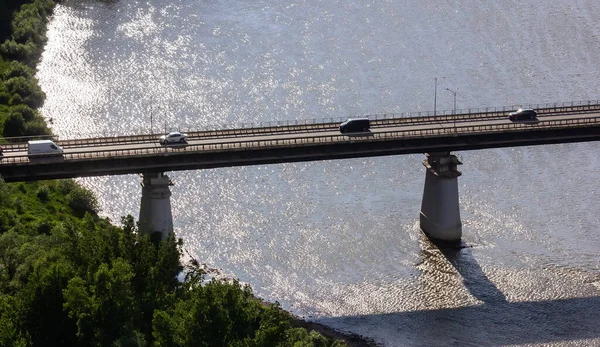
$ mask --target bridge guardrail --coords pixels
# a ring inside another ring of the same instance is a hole
[[[434,112],[430,110],[426,111],[410,112],[404,112],[400,113],[396,112],[357,115],[349,117],[321,118],[310,119],[295,121],[276,121],[256,123],[246,123],[226,125],[222,125],[214,124],[210,127],[219,130],[224,130],[233,128],[239,128],[250,129],[257,128],[301,125],[324,124],[338,124],[344,121],[348,118],[365,117],[375,121],[383,119],[396,118],[415,118],[434,117]],[[474,108],[450,110],[439,110],[435,112],[436,116],[443,116],[457,114],[478,114],[501,113],[506,113],[514,111],[521,108],[545,109],[550,108],[569,108],[587,106],[591,105],[600,106],[600,100],[588,100],[584,101],[576,101],[557,103],[527,104],[504,106]]]
[[[382,114],[369,116],[373,127],[382,127],[394,125],[413,125],[444,122],[452,122],[459,123],[484,118],[488,119],[505,117],[507,113],[515,110],[515,106],[504,106],[500,107],[492,107],[477,109],[460,110],[455,113],[444,114],[448,111],[442,111],[434,117],[431,111],[414,113],[398,113]],[[225,138],[241,136],[286,133],[295,133],[321,131],[330,131],[336,129],[344,119],[340,118],[338,122],[324,123],[309,123],[301,124],[303,121],[279,121],[277,126],[250,128],[228,129],[188,132],[189,139]],[[150,143],[157,142],[159,134],[143,134],[141,135],[121,136],[60,140],[54,138],[60,145],[66,148],[75,146],[80,147],[86,147],[104,145],[112,145],[122,143]],[[550,114],[569,113],[575,112],[580,113],[600,111],[600,101],[588,101],[557,104],[538,105],[534,107],[541,116]],[[7,152],[14,151],[21,151],[26,149],[26,143],[4,145]],[[26,137],[17,139],[27,141]],[[458,112],[468,111],[466,114]]]
[[[187,133],[190,139],[225,138],[253,135],[311,132],[320,131],[329,131],[337,129],[340,123],[346,119],[340,118],[339,122],[331,123],[316,123],[292,125],[281,125],[274,127],[247,128],[224,130],[214,130],[191,132]],[[509,109],[500,111],[496,110],[492,111],[490,110],[485,113],[473,113],[442,115],[426,117],[416,117],[390,118],[388,114],[383,114],[381,118],[372,119],[372,126],[377,127],[406,124],[415,125],[442,122],[464,122],[484,118],[504,118],[508,112],[516,110],[512,108]],[[555,108],[543,108],[537,109],[541,115],[564,113],[569,112],[600,111],[600,104],[590,104],[586,105],[565,106],[558,110]],[[156,142],[159,135],[141,135],[133,137],[116,137],[104,139],[106,144]],[[60,141],[61,145],[69,146],[76,145],[83,145],[90,146],[102,144],[102,140],[99,142],[94,139],[91,143],[79,142],[71,142]]]
[[[590,117],[588,118],[566,119],[540,122],[544,125],[536,125],[517,123],[460,126],[455,128],[408,129],[386,132],[378,132],[367,135],[350,137],[340,134],[285,139],[257,140],[248,140],[190,145],[179,147],[152,147],[137,149],[126,149],[91,152],[79,152],[65,153],[64,160],[85,160],[119,156],[120,157],[130,157],[161,154],[168,155],[184,152],[219,151],[252,148],[284,147],[288,146],[309,145],[320,143],[371,141],[379,141],[394,138],[416,138],[446,136],[456,134],[477,134],[495,132],[507,132],[524,130],[541,131],[556,128],[582,127],[591,125],[600,126],[600,117]],[[7,157],[0,161],[0,166],[11,164],[27,165],[32,164],[26,155]]]
[[[446,111],[438,112],[434,118],[432,111],[399,114],[395,113],[372,115],[368,116],[372,121],[372,126],[376,127],[389,125],[412,124],[421,124],[439,122],[449,122],[453,121],[462,122],[483,118],[502,117],[509,112],[516,110],[519,106],[458,110],[463,113]],[[335,130],[346,118],[340,118],[336,121],[332,119],[322,119],[323,123],[316,123],[317,119],[294,121],[277,121],[274,125],[228,129],[221,129],[202,131],[193,131],[187,132],[190,139],[235,137],[240,136],[303,132],[326,131]],[[550,107],[536,107],[540,114],[567,112],[600,111],[600,101],[588,101],[579,103],[573,102],[564,104],[560,106],[556,104],[546,105]],[[133,142],[150,142],[157,141],[159,134],[154,135],[142,135],[104,138],[107,144]],[[99,145],[102,141],[90,145]],[[71,145],[63,141],[61,144]]]

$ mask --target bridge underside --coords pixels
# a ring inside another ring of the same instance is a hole
[[[575,142],[596,141],[600,140],[600,126],[588,126],[586,127],[543,130],[515,131],[501,133],[461,134],[457,136],[448,135],[444,136],[374,140],[369,135],[351,136],[348,142],[322,142],[290,147],[281,146],[241,147],[211,151],[188,151],[171,148],[160,154],[125,157],[105,157],[82,159],[75,159],[30,163],[17,163],[13,165],[5,165],[0,168],[0,174],[6,182],[40,180],[95,176],[134,174],[145,172],[158,172],[254,165],[364,157],[395,155],[417,153],[436,153],[456,151]]]

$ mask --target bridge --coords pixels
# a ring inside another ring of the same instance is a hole
[[[461,164],[450,152],[492,148],[592,141],[600,140],[600,100],[536,106],[538,121],[510,122],[507,115],[515,107],[507,107],[437,114],[379,115],[371,116],[371,132],[355,134],[341,134],[338,129],[339,122],[298,122],[267,126],[188,132],[188,144],[162,146],[158,144],[157,136],[149,134],[125,136],[56,140],[64,149],[64,157],[30,160],[27,155],[27,143],[7,139],[10,144],[4,145],[4,156],[0,162],[0,176],[8,182],[138,173],[143,175],[140,217],[140,228],[150,233],[157,231],[163,234],[172,230],[169,187],[171,183],[164,171],[187,170],[306,161],[422,153],[426,153],[426,177],[421,212],[421,227],[425,233],[434,238],[449,241],[460,240],[462,233],[458,201],[457,166]]]

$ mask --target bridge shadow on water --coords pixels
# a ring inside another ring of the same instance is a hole
[[[462,278],[464,286],[472,295],[484,303],[475,306],[365,315],[317,319],[317,323],[333,326],[355,326],[366,331],[377,331],[376,336],[385,336],[386,341],[398,341],[385,346],[497,346],[508,345],[566,343],[573,341],[600,338],[600,297],[593,297],[547,300],[528,302],[508,302],[505,296],[488,278],[472,254],[470,247],[458,246],[434,245],[437,255],[442,254]],[[426,254],[432,248],[422,251]]]

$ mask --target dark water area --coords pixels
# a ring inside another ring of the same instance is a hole
[[[570,341],[575,345],[596,346],[596,342],[586,343],[600,338],[600,328],[596,322],[600,322],[599,297],[544,300],[529,302],[509,302],[503,293],[487,277],[468,248],[460,248],[429,244],[434,248],[439,246],[435,255],[428,260],[434,265],[439,254],[447,260],[461,276],[464,285],[471,295],[480,300],[481,304],[475,306],[438,309],[427,309],[415,311],[328,318],[318,320],[321,324],[341,326],[370,326],[388,336],[394,336],[397,340],[389,345],[432,346],[495,346],[518,345],[568,345]]]

